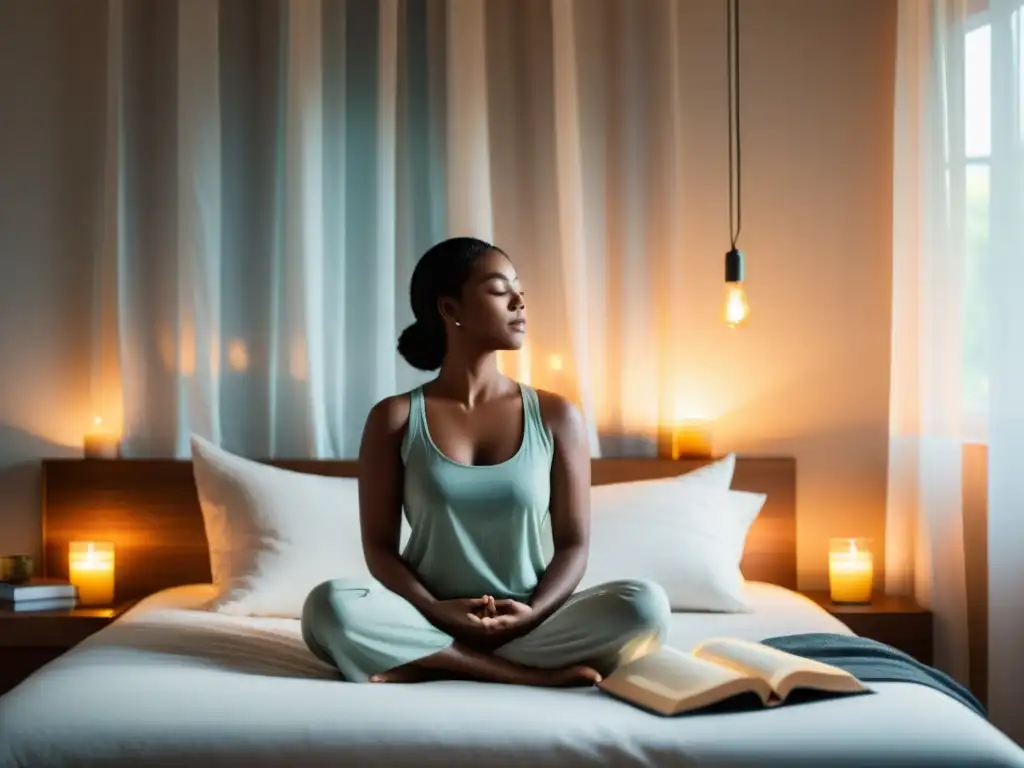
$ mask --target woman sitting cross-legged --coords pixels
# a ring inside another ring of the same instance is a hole
[[[413,367],[440,371],[436,378],[411,392],[381,400],[367,417],[359,459],[360,516],[364,554],[374,581],[340,579],[318,585],[307,598],[302,617],[303,635],[311,650],[353,682],[409,682],[445,677],[545,686],[594,684],[618,665],[658,647],[667,633],[671,607],[661,587],[644,580],[615,581],[574,593],[586,568],[588,547],[590,463],[586,431],[578,410],[563,398],[510,380],[497,370],[496,352],[521,348],[526,328],[524,297],[512,262],[498,247],[470,238],[455,238],[434,246],[419,261],[411,280],[411,303],[416,322],[400,335],[398,350]],[[412,532],[405,549],[398,551],[403,506]]]

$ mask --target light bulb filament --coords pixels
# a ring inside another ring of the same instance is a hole
[[[745,322],[749,316],[749,306],[742,282],[731,282],[726,284],[726,291],[724,312],[726,324],[730,327],[734,328]]]

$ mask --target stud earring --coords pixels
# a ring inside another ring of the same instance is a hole
[[[455,321],[454,323],[456,326],[457,327],[461,327],[461,323],[459,321]]]

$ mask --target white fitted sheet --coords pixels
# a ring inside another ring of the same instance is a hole
[[[591,690],[546,690],[455,681],[406,686],[344,684],[304,648],[296,620],[226,617],[200,609],[212,590],[201,585],[171,589],[153,596],[0,699],[0,766],[299,766],[342,765],[387,767],[530,766],[534,768],[585,766],[1011,766],[1024,768],[1024,753],[986,721],[949,697],[923,686],[901,683],[875,684],[877,694],[753,712],[660,719]],[[850,632],[847,628],[808,599],[773,585],[747,584],[754,612],[729,615],[675,614],[669,643],[687,649],[711,635],[729,635],[754,639],[807,632]]]

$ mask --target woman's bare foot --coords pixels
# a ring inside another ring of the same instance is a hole
[[[412,665],[405,665],[370,676],[369,682],[374,683],[414,683],[423,682],[436,676],[430,675],[429,671],[423,668]]]
[[[518,683],[524,685],[539,687],[571,687],[595,685],[601,681],[601,675],[594,669],[584,666],[573,666],[559,669],[541,669],[523,668],[521,679],[508,679],[502,682]],[[435,671],[412,664],[395,668],[370,676],[369,683],[389,683],[408,684],[443,679],[443,675]],[[455,679],[457,675],[450,678]]]
[[[430,680],[448,679],[475,680],[540,687],[565,687],[594,685],[601,681],[601,675],[595,670],[584,665],[577,665],[555,669],[545,669],[526,667],[487,653],[464,646],[456,642],[441,651],[408,664],[371,676],[368,681],[378,683],[415,683]]]
[[[595,685],[601,682],[602,678],[598,672],[590,667],[578,665],[559,669],[543,669],[531,670],[527,680],[523,680],[525,684],[546,687],[570,687]]]

